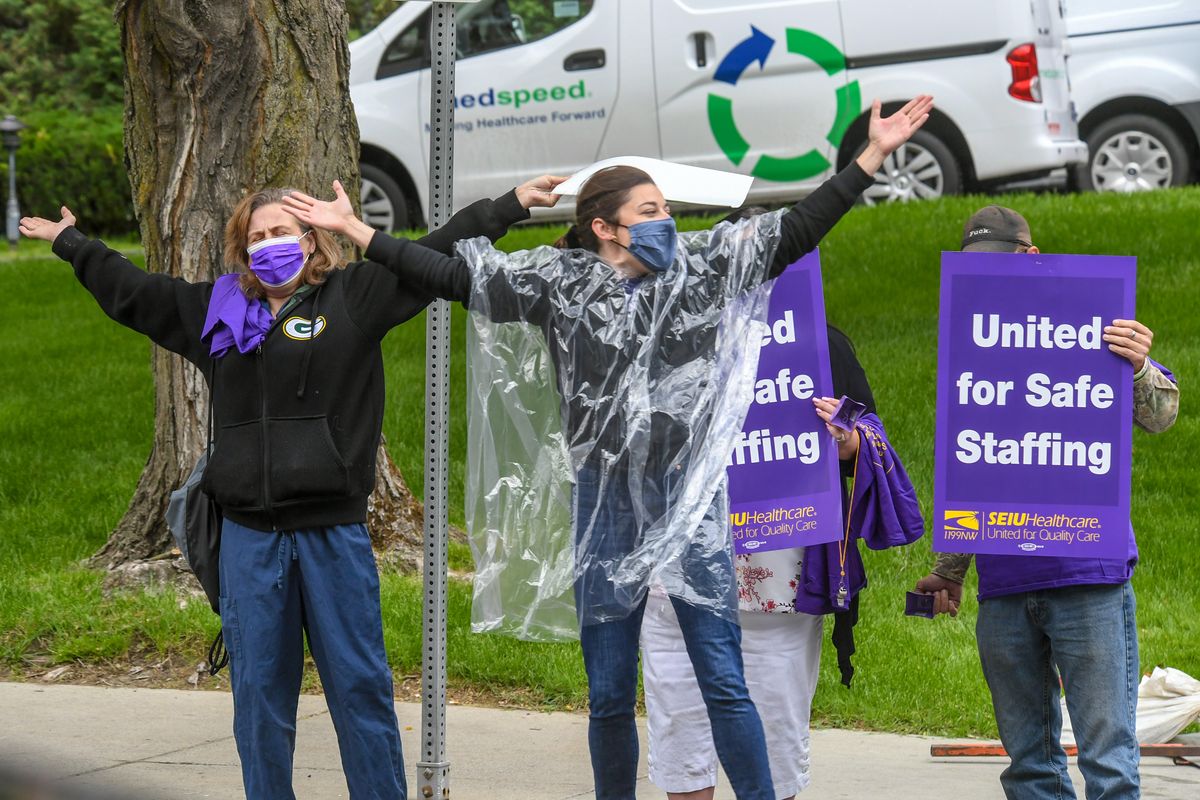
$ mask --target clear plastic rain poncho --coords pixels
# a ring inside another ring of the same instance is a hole
[[[667,271],[634,282],[622,278],[591,252],[547,247],[511,254],[496,251],[485,238],[458,243],[472,274],[468,344],[468,413],[467,520],[476,565],[473,628],[535,640],[576,639],[579,625],[624,618],[640,603],[650,585],[732,620],[736,618],[736,587],[732,563],[725,473],[728,457],[751,401],[759,351],[766,329],[768,290],[752,291],[765,282],[779,239],[781,212],[680,236],[675,262]]]

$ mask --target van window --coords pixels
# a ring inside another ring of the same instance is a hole
[[[593,8],[594,0],[484,0],[478,3],[459,6],[456,15],[457,56],[461,59],[536,41],[556,33],[586,16]],[[430,66],[429,28],[431,12],[426,12],[397,36],[384,52],[375,77],[380,79]]]
[[[536,41],[553,34],[586,16],[592,10],[593,0],[484,0],[480,3],[459,7],[457,28],[459,55],[463,57],[480,54]]]
[[[376,80],[428,67],[431,62],[429,35],[431,12],[427,11],[397,36],[386,49],[377,68]]]

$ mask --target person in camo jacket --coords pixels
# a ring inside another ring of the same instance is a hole
[[[1139,797],[1139,747],[1134,729],[1139,669],[1134,593],[1130,581],[1138,556],[1131,525],[1126,559],[1096,559],[979,555],[975,561],[979,580],[979,607],[976,631],[982,669],[991,693],[999,734],[1012,762],[1000,777],[1007,798],[1029,800],[1075,797],[1067,769],[1067,757],[1061,743],[1060,684],[1065,695],[1079,749],[1079,767],[1085,779],[1087,797],[1123,800]],[[1173,373],[1148,357],[1155,334],[1139,321],[1117,319],[1104,329],[1104,340],[1113,354],[1133,364],[1134,423],[1145,431],[1156,434],[1172,426],[1177,416],[1179,392]],[[979,210],[965,225],[962,250],[1037,254],[1026,220],[1014,210],[994,205]],[[957,615],[971,554],[940,554],[931,573],[917,582],[916,590],[935,594],[935,612]]]

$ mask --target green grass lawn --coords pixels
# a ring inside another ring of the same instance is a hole
[[[201,602],[182,608],[171,594],[102,597],[100,576],[79,566],[101,544],[124,510],[148,453],[152,436],[153,394],[146,341],[108,321],[47,247],[25,243],[17,253],[0,255],[0,664],[17,675],[35,663],[118,659],[130,652],[199,655],[218,622]],[[854,210],[822,246],[828,317],[854,339],[886,425],[929,514],[930,505],[939,250],[957,248],[963,220],[989,198],[953,198],[930,204]],[[863,596],[854,688],[842,689],[827,645],[813,716],[820,724],[954,735],[995,735],[990,706],[974,646],[974,600],[957,619],[926,620],[902,616],[904,593],[933,563],[927,539],[905,549],[866,554],[871,584]],[[1200,188],[1128,197],[1024,195],[998,199],[1030,218],[1036,243],[1046,252],[1132,254],[1139,256],[1138,317],[1157,332],[1154,356],[1174,369],[1186,391],[1200,368],[1200,327],[1194,307],[1200,302]],[[1155,437],[1135,431],[1134,516],[1143,561],[1136,574],[1142,666],[1171,665],[1200,677],[1200,583],[1194,559],[1200,532],[1200,494],[1188,453],[1200,449],[1200,424],[1186,409],[1171,432]],[[469,633],[469,586],[455,583],[450,592],[449,671],[453,682],[556,707],[582,707],[587,695],[576,645],[536,645]],[[421,494],[424,322],[416,319],[392,333],[385,342],[389,402],[383,427],[394,457],[417,494]],[[399,675],[420,671],[420,584],[410,576],[386,575],[382,586],[388,652]],[[465,427],[462,310],[455,309],[451,473],[452,522],[462,524]],[[562,231],[557,227],[517,229],[501,244],[514,250],[552,240]],[[681,227],[700,226],[705,220],[685,219]]]

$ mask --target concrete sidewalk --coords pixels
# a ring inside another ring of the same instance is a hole
[[[240,798],[241,780],[231,729],[231,695],[222,692],[108,688],[0,683],[0,769],[39,775],[53,790],[37,798],[93,796],[134,799]],[[448,709],[451,797],[467,800],[562,800],[592,797],[586,738],[587,721],[584,715],[452,706]],[[999,800],[1003,797],[997,779],[1003,765],[999,759],[930,759],[930,738],[819,729],[812,737],[813,781],[802,800],[921,798],[932,794],[962,800]],[[305,695],[300,700],[294,784],[299,800],[324,800],[347,797],[334,733],[323,697]],[[1142,762],[1143,798],[1195,799],[1200,796],[1200,768],[1175,766],[1165,759],[1147,759]],[[411,796],[417,798],[413,766],[419,758],[419,705],[398,703]],[[638,799],[665,797],[648,782],[643,759]],[[725,784],[716,792],[719,800],[732,800]],[[1074,770],[1077,789],[1082,790],[1082,780]]]

